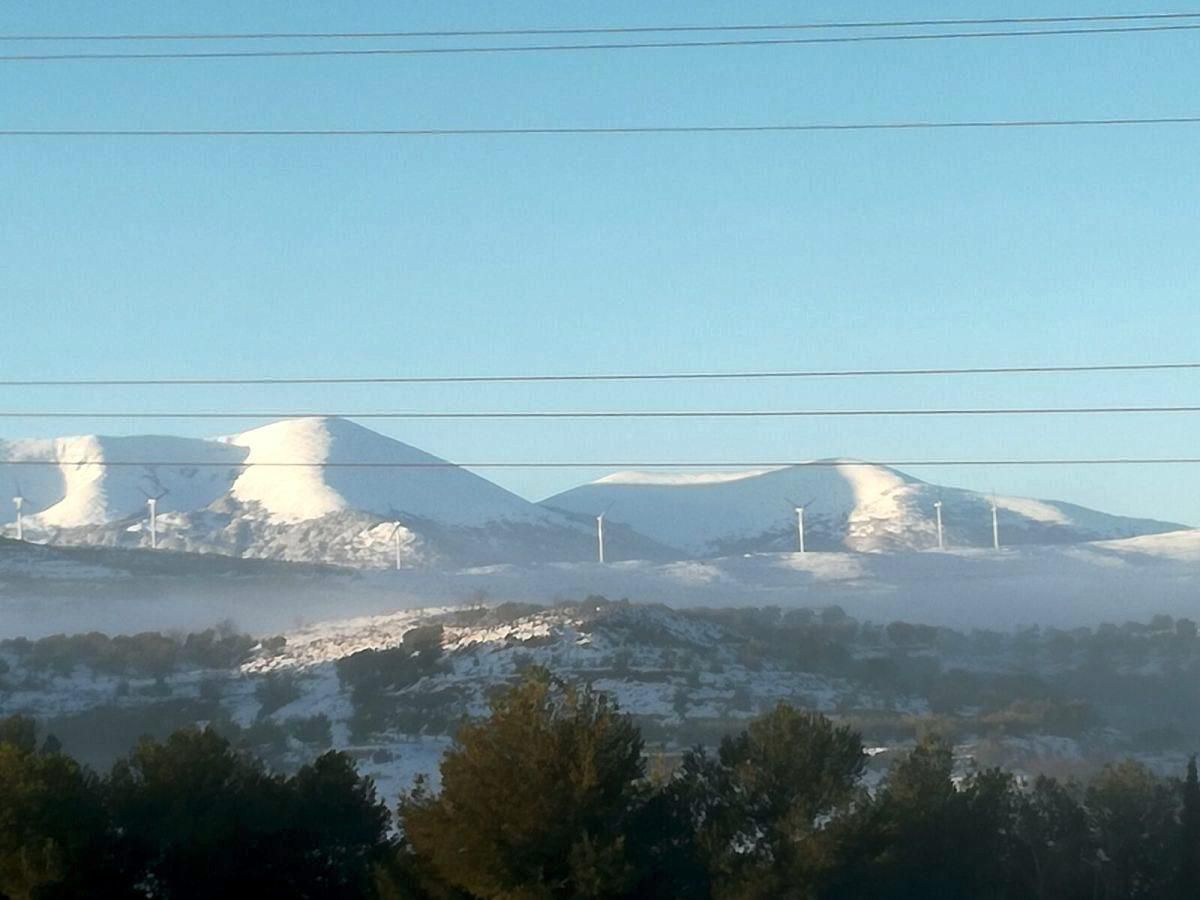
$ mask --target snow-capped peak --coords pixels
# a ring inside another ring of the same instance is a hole
[[[499,520],[544,521],[549,517],[543,510],[492,483],[428,453],[339,417],[308,417],[279,421],[223,440],[246,449],[245,470],[233,485],[232,496],[242,503],[257,503],[277,522],[299,522],[346,510],[371,512],[384,516],[425,518],[456,525],[479,525]]]
[[[620,473],[565,492],[543,501],[546,507],[579,514],[607,508],[609,521],[625,524],[652,539],[700,558],[747,552],[793,549],[797,543],[795,504],[805,506],[807,549],[868,551],[930,548],[937,543],[933,503],[942,500],[945,528],[952,545],[985,546],[992,544],[990,498],[970,491],[934,486],[887,466],[839,459],[737,473]],[[1112,516],[1060,502],[997,497],[1003,540],[1010,543],[1056,543],[1120,537],[1166,531],[1183,527],[1169,523]]]

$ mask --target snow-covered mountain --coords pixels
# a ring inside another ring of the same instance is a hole
[[[142,546],[148,544],[147,496],[159,496],[159,545],[165,548],[265,558],[375,566],[394,563],[398,521],[401,557],[406,564],[452,566],[508,562],[588,560],[596,555],[593,524],[540,507],[460,467],[341,418],[299,418],[286,420],[215,441],[161,437],[79,437],[0,444],[0,459],[45,461],[48,465],[0,467],[0,489],[25,498],[26,536],[58,543]],[[613,552],[640,558],[661,558],[671,553],[617,526],[609,531]],[[13,522],[14,507],[5,503],[0,521]],[[109,465],[76,465],[79,461],[103,462]]]
[[[711,558],[740,553],[789,550],[797,545],[796,505],[805,506],[806,547],[812,550],[890,551],[926,549],[937,546],[935,503],[941,500],[946,541],[949,546],[990,546],[992,542],[991,496],[930,484],[888,467],[851,462],[821,461],[819,465],[795,466],[734,473],[673,474],[621,472],[546,499],[544,508],[579,513],[607,510],[606,520],[626,525],[655,540],[681,549],[690,558]],[[1048,544],[1122,538],[1179,530],[1185,525],[1109,515],[1067,503],[996,496],[1001,544]]]
[[[443,569],[494,564],[590,561],[596,556],[595,515],[606,511],[606,554],[610,560],[664,560],[792,550],[797,540],[793,504],[805,505],[807,547],[811,550],[889,551],[926,549],[936,545],[934,503],[940,499],[949,547],[991,545],[991,497],[929,484],[890,468],[846,462],[732,473],[674,474],[617,473],[535,504],[445,460],[341,418],[311,417],[284,420],[237,435],[211,440],[157,436],[121,437],[88,436],[0,442],[0,460],[35,465],[0,465],[0,498],[23,496],[27,538],[55,543],[136,547],[150,544],[146,497],[158,497],[160,547],[235,556],[372,567],[393,566],[398,542],[402,564]],[[1001,542],[1007,546],[1115,539],[1166,532],[1185,527],[1171,523],[1113,516],[1060,502],[997,497]],[[5,499],[0,505],[0,534],[13,535],[14,506]]]
[[[494,521],[558,526],[561,518],[474,474],[427,453],[340,418],[306,418],[280,421],[224,440],[229,447],[244,448],[244,471],[232,485],[231,496],[243,504],[258,504],[273,522],[300,522],[347,510],[434,520],[450,525],[478,528]],[[299,463],[299,466],[273,467],[278,462]]]
[[[0,459],[23,463],[19,465],[0,466],[0,490],[4,490],[0,521],[12,521],[16,513],[8,497],[23,496],[26,522],[36,529],[67,529],[106,524],[145,512],[147,496],[162,496],[158,506],[161,512],[189,511],[205,507],[228,492],[239,472],[246,450],[214,441],[160,436],[116,437],[88,435],[39,440],[0,441]],[[107,465],[77,465],[80,461],[101,462]]]

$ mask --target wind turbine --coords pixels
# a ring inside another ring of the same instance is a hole
[[[13,501],[16,511],[16,539],[23,542],[23,510],[24,498],[19,482],[16,483],[16,496],[13,497]]]
[[[806,507],[813,502],[811,498],[807,501],[803,503],[797,503],[785,497],[785,499],[795,511],[797,518],[798,552],[802,554],[806,552],[805,541],[805,532],[804,515]]]
[[[147,503],[149,510],[149,519],[151,539],[151,548],[156,550],[158,545],[157,534],[157,508],[158,502],[170,492],[164,488],[156,495],[151,495],[142,489],[142,492],[147,499]]]
[[[939,498],[934,504],[936,518],[938,549],[945,550],[942,514],[943,501]]]
[[[401,570],[401,533],[402,523],[398,521],[393,523],[393,528],[391,536],[394,540],[395,554],[395,570]]]
[[[998,509],[994,493],[993,494],[990,501],[992,525],[993,549],[1000,550],[1000,542],[998,524]]]
[[[601,564],[606,562],[604,528],[604,520],[608,512],[612,506],[612,502],[596,517],[597,527],[598,555],[598,560]]]

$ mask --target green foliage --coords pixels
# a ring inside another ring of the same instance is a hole
[[[621,896],[636,882],[637,873],[625,831],[640,801],[644,766],[638,729],[603,696],[559,681],[537,669],[516,687],[495,699],[488,720],[463,726],[441,765],[442,789],[436,796],[421,784],[401,800],[400,819],[413,852],[426,862],[439,881],[476,897],[547,898],[581,898]]]
[[[850,807],[866,762],[858,735],[820,716],[781,705],[753,722],[743,733],[722,741],[716,760],[697,750],[685,756],[680,777],[670,789],[686,809],[707,860],[708,873],[719,897],[811,897],[831,860],[823,820]]]
[[[332,745],[332,728],[330,719],[323,713],[307,717],[290,719],[285,724],[289,735],[302,743],[322,749],[329,749]]]
[[[147,741],[113,768],[108,787],[113,818],[126,857],[135,861],[140,883],[153,885],[154,897],[203,898],[256,895],[313,898],[370,896],[372,867],[386,845],[387,809],[376,801],[372,784],[358,776],[350,760],[341,754],[328,753],[289,779],[267,774],[256,762],[236,752],[212,730],[178,732],[162,743]]]
[[[1179,844],[1179,869],[1177,885],[1179,896],[1188,897],[1200,896],[1200,777],[1198,777],[1196,756],[1192,755],[1189,759],[1182,791]]]
[[[80,667],[106,674],[161,678],[182,667],[209,669],[232,669],[247,659],[256,643],[252,637],[235,633],[227,626],[176,638],[153,632],[109,637],[99,632],[71,635],[53,635],[34,641],[15,639],[0,641],[0,651],[12,653],[30,670],[65,675]]]
[[[370,737],[402,722],[407,729],[414,731],[411,706],[403,710],[393,694],[438,671],[443,653],[441,626],[419,626],[405,633],[401,646],[382,650],[364,650],[338,660],[336,669],[342,688],[350,690],[354,713],[350,723],[351,739],[358,743],[366,742]],[[445,730],[450,718],[443,714],[437,718],[437,730]]]
[[[336,670],[343,688],[349,688],[355,700],[383,692],[399,690],[436,671],[442,654],[441,626],[427,626],[410,630],[404,635],[401,646],[382,650],[363,650],[337,661]]]
[[[183,729],[161,741],[145,740],[101,778],[88,772],[26,718],[0,719],[0,896],[12,900],[151,900],[254,897],[437,900],[553,900],[569,898],[704,900],[1089,900],[1193,900],[1200,874],[1200,779],[1193,759],[1183,780],[1162,780],[1134,761],[1109,766],[1084,786],[1043,777],[1024,785],[1000,770],[966,771],[945,739],[929,735],[898,760],[874,792],[863,788],[864,756],[859,735],[848,726],[782,704],[721,741],[716,754],[696,749],[649,778],[638,726],[602,695],[533,669],[523,681],[495,697],[488,719],[463,725],[442,764],[440,792],[422,783],[400,799],[400,838],[389,836],[389,812],[346,754],[327,753],[289,777],[272,773],[241,747],[274,753],[293,735],[317,745],[329,739],[329,720],[261,721],[244,730],[225,722],[234,743],[212,730]],[[438,654],[440,635],[415,635],[404,659]],[[1176,624],[1163,621],[1144,633],[1175,639]]]
[[[1112,885],[1113,895],[1125,898],[1156,898],[1169,896],[1178,857],[1178,848],[1173,833],[1178,810],[1178,798],[1175,790],[1154,777],[1144,766],[1131,760],[1106,767],[1088,786],[1085,799],[1096,830],[1107,882]]]
[[[46,747],[46,752],[35,752],[36,736],[28,719],[10,719],[0,722],[0,894],[17,900],[54,895],[53,888],[90,882],[100,892],[105,886],[93,872],[108,859],[106,815],[98,782],[73,760]]]
[[[21,753],[31,753],[36,749],[37,733],[37,726],[35,720],[30,717],[21,715],[14,715],[0,720],[0,746],[8,746]]]
[[[825,896],[841,897],[906,898],[939,897],[949,900],[1023,896],[1006,892],[1009,847],[1005,836],[1015,795],[1011,777],[997,771],[980,773],[957,787],[952,779],[953,759],[949,745],[940,738],[930,736],[894,766],[882,790],[847,819],[833,826],[846,858],[831,879],[833,883]]]
[[[1065,785],[1045,776],[1037,778],[1029,789],[1017,795],[1017,806],[1011,833],[1013,842],[1012,861],[1014,889],[1035,900],[1085,900],[1094,896],[1099,864],[1096,844],[1090,825],[1087,811],[1080,801],[1077,786]]]
[[[297,678],[289,673],[270,673],[259,679],[255,687],[255,698],[261,704],[257,714],[260,719],[268,716],[277,710],[299,699],[301,692]]]
[[[135,706],[107,705],[94,707],[48,720],[45,727],[57,736],[68,753],[88,766],[99,769],[106,769],[135,746],[140,738],[148,736],[163,739],[175,731],[191,726],[198,721],[223,722],[225,718],[218,703],[211,700],[185,698],[156,701]]]

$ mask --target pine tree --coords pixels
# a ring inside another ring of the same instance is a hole
[[[1103,855],[1102,878],[1109,896],[1138,900],[1170,896],[1177,877],[1179,796],[1176,791],[1138,762],[1128,760],[1109,765],[1090,782],[1086,794],[1086,803]]]
[[[837,726],[820,714],[802,712],[782,703],[772,711],[752,721],[746,730],[722,742],[716,760],[697,750],[685,758],[679,783],[672,788],[688,807],[717,895],[743,898],[812,897],[825,872],[837,864],[824,825],[853,799],[866,762],[859,736],[847,727]]]
[[[107,824],[97,780],[71,759],[59,754],[40,754],[32,751],[34,734],[22,728],[19,742],[0,742],[0,894],[14,898],[86,896],[66,889],[68,884],[90,883],[96,891],[92,896],[116,896],[104,890],[95,871],[105,863],[104,840]]]
[[[357,775],[350,759],[339,753],[327,753],[289,779],[267,772],[258,762],[233,750],[225,739],[208,729],[178,731],[162,743],[147,740],[114,767],[106,787],[115,828],[135,883],[154,884],[154,896],[171,900],[207,900],[215,897],[272,896],[292,898],[364,898],[372,895],[372,863],[386,851],[387,809],[375,800],[373,784]]]
[[[1180,817],[1180,859],[1178,881],[1178,897],[1182,899],[1200,897],[1200,779],[1198,779],[1196,755],[1192,755],[1188,761],[1186,778],[1182,788],[1182,805]]]
[[[641,738],[635,725],[601,694],[556,680],[543,670],[532,670],[523,682],[494,700],[488,720],[463,725],[441,765],[441,791],[436,796],[421,785],[401,800],[400,817],[405,835],[413,850],[446,885],[477,897],[550,898],[594,898],[631,896],[638,877],[626,836],[629,823],[642,802],[644,767]]]

